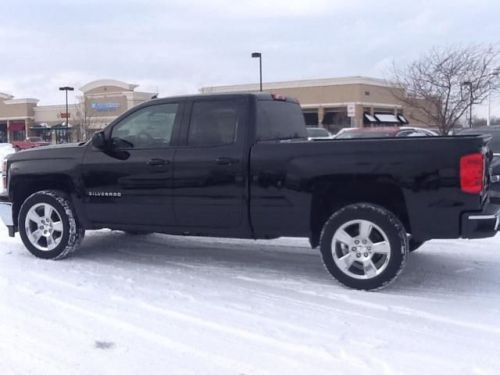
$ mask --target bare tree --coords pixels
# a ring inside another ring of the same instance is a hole
[[[491,46],[485,47],[476,45],[468,47],[433,49],[416,61],[402,68],[393,67],[393,80],[395,86],[390,90],[397,99],[421,113],[437,126],[442,134],[448,134],[471,109],[471,106],[483,103],[487,97],[490,89],[499,90],[499,81],[493,73],[498,67],[499,51]]]
[[[95,123],[94,112],[90,107],[87,99],[84,95],[79,98],[79,102],[76,108],[76,123],[74,128],[77,128],[77,136],[79,141],[86,141],[90,135],[89,129],[91,129],[93,124]]]

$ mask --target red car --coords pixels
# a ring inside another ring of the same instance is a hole
[[[29,137],[22,141],[15,141],[11,142],[14,147],[16,151],[33,148],[37,147],[50,145],[50,142],[45,142],[42,138],[38,137]]]

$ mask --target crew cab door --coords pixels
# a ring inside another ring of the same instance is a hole
[[[172,198],[173,179],[174,142],[176,131],[180,122],[181,103],[165,103],[163,104],[152,104],[134,111],[113,126],[108,137],[110,145],[103,151],[90,147],[85,156],[83,168],[83,180],[86,196],[84,202],[88,218],[91,222],[111,225],[154,226],[166,227],[175,223]]]
[[[183,127],[183,145],[178,148],[175,157],[174,186],[175,190],[174,207],[177,223],[189,232],[200,233],[211,233],[207,228],[223,229],[241,227],[247,215],[246,193],[247,179],[245,147],[248,116],[248,107],[246,99],[233,97],[232,99],[200,99],[191,103],[188,109],[189,116]]]

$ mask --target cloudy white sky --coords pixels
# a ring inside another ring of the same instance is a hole
[[[500,0],[435,0],[431,1],[357,0],[210,0],[0,0],[0,90],[21,97],[38,97],[42,104],[61,103],[64,97],[57,89],[60,85],[80,86],[93,79],[112,78],[140,84],[142,90],[158,90],[161,96],[183,93],[195,93],[202,86],[255,82],[258,78],[257,61],[250,58],[251,51],[263,52],[264,81],[273,81],[358,75],[386,78],[392,61],[408,62],[433,46],[476,43],[500,43]],[[500,104],[497,98],[494,103],[494,113],[500,116]]]

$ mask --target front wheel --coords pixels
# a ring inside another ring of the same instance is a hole
[[[325,224],[321,236],[320,245],[323,261],[327,269],[334,278],[347,287],[363,290],[381,289],[397,278],[405,265],[409,249],[407,235],[404,227],[400,221],[394,214],[380,206],[366,203],[360,203],[347,206],[334,213]]]
[[[84,229],[78,222],[74,210],[68,197],[63,192],[46,190],[37,192],[28,197],[22,205],[20,211],[18,219],[18,225],[21,238],[25,246],[31,253],[37,257],[45,259],[60,259],[65,257],[77,249],[83,239],[85,233]]]

